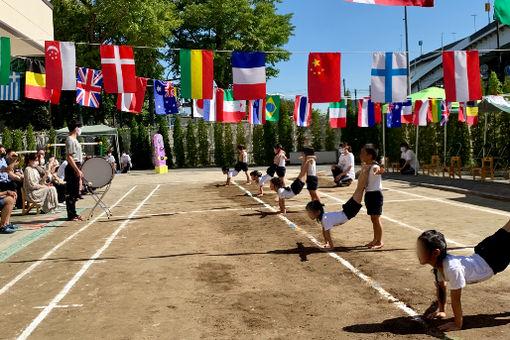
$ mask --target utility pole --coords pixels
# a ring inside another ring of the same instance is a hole
[[[489,25],[491,20],[490,17],[491,6],[490,2],[486,2],[488,3],[485,3],[485,11],[487,12],[488,18],[488,23]]]

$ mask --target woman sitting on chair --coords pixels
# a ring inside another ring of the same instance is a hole
[[[25,164],[27,165],[24,172],[24,182],[23,187],[26,198],[26,200],[32,203],[36,203],[40,205],[43,212],[48,213],[53,213],[58,206],[58,198],[56,187],[40,184],[47,179],[42,179],[36,165],[37,157],[37,153],[31,153],[26,157]]]

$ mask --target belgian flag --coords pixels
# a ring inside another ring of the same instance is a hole
[[[26,62],[25,96],[26,98],[49,102],[50,101],[54,104],[58,104],[60,97],[60,90],[53,90],[46,88],[46,81],[45,66],[44,61],[35,60],[31,59],[27,59]]]

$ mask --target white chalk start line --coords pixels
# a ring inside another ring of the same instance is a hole
[[[52,308],[61,308],[59,309],[66,308],[70,308],[75,307],[73,308],[81,307],[84,305],[82,304],[72,304],[68,305],[56,305]],[[32,308],[37,309],[43,309],[49,306],[37,306]]]
[[[397,220],[386,215],[381,215],[381,218],[404,227],[415,231],[421,234],[426,230],[424,230],[419,228],[398,220]],[[332,199],[343,204],[347,202],[331,195],[321,192],[321,195]],[[459,247],[467,248],[468,246],[465,245],[448,238],[445,238],[448,243],[453,244],[454,244]],[[366,209],[362,207],[361,211],[366,211]]]
[[[333,252],[324,250],[324,252],[342,264],[354,274],[367,283],[382,296],[398,308],[410,316],[416,321],[425,326],[427,325],[419,314],[403,302],[399,300],[384,289],[373,279],[363,273],[342,257]],[[313,243],[319,247],[323,246],[316,238],[281,214],[277,214],[278,217],[292,228],[298,231],[309,239]],[[253,196],[249,191],[239,185],[234,181],[233,183],[248,194],[252,198],[274,212],[279,211],[257,197]]]
[[[69,241],[88,228],[101,218],[105,213],[103,212],[100,214],[84,226],[72,234],[52,248],[36,261],[10,281],[6,284],[0,289],[0,295],[5,293],[13,286],[24,277],[33,271],[37,267],[41,264],[60,248]],[[131,193],[137,186],[135,185],[120,198],[114,204],[109,207],[112,209],[115,207]]]
[[[110,245],[116,237],[126,226],[138,211],[153,194],[159,189],[160,185],[157,185],[131,213],[129,218],[120,224],[120,226],[111,234],[102,247],[98,249],[94,255],[86,262],[83,265],[79,271],[74,276],[53,299],[28,326],[17,339],[20,340],[26,339],[49,314],[69,292],[72,288],[89,268],[101,255]]]
[[[447,199],[441,198],[433,198],[418,194],[408,192],[401,190],[390,188],[388,188],[389,191],[393,191],[399,193],[427,200],[439,202],[459,207],[466,208],[471,210],[475,210],[502,216],[510,217],[510,213],[505,212],[496,210],[497,209],[482,208],[472,204],[466,203],[453,202]],[[436,188],[431,190],[437,190]]]

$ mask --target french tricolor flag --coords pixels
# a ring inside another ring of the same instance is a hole
[[[376,123],[380,123],[382,118],[381,117],[381,108],[380,103],[376,103],[372,102],[370,98],[359,99],[358,112],[358,127],[373,127]]]
[[[296,126],[304,127],[308,127],[310,125],[311,117],[312,104],[308,102],[308,97],[304,96],[298,95],[295,100],[294,113],[294,121],[296,122]]]
[[[266,98],[266,79],[265,56],[265,52],[241,52],[235,51],[232,53],[233,81],[233,94],[235,100],[249,100],[262,99]]]
[[[259,99],[257,100],[250,100],[248,120],[250,124],[257,125],[262,125],[266,123],[265,110],[265,99]]]

